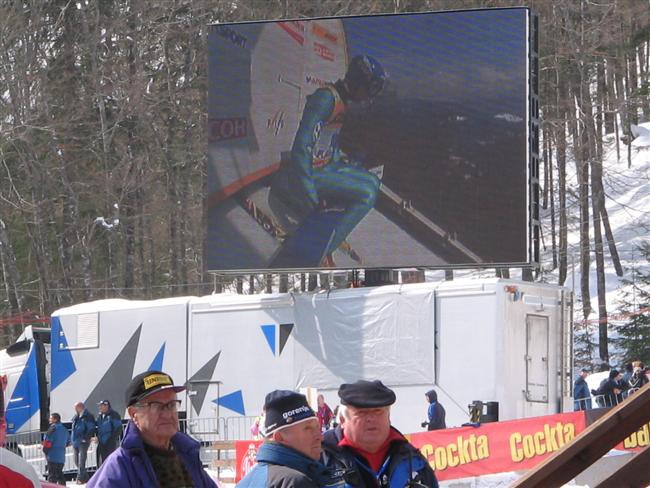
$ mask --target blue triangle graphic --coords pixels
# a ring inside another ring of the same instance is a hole
[[[68,345],[60,321],[60,317],[51,317],[51,390],[53,390],[67,379],[77,370],[71,353],[67,348]]]
[[[276,325],[261,325],[261,328],[265,336],[267,342],[272,352],[275,356],[275,333]]]
[[[37,378],[38,374],[36,363],[35,347],[32,343],[31,348],[27,361],[14,390],[11,398],[8,403],[6,414],[6,421],[8,425],[8,433],[13,434],[17,432],[39,409],[40,404],[38,382]]]
[[[245,411],[242,393],[241,389],[236,391],[220,397],[218,399],[212,400],[212,402],[237,413],[245,416]]]
[[[166,342],[164,342],[160,349],[153,360],[147,371],[163,371],[163,362]]]

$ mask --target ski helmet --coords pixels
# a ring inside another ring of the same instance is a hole
[[[349,86],[350,90],[356,92],[361,87],[366,87],[369,99],[376,97],[382,90],[386,82],[387,77],[386,73],[378,61],[373,57],[366,55],[357,55],[351,61],[345,75],[345,83]]]

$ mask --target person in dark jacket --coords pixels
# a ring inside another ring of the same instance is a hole
[[[97,464],[99,468],[102,464],[113,451],[117,448],[122,430],[121,418],[119,414],[112,409],[109,400],[103,400],[98,404],[100,411],[96,419],[98,444],[97,449]]]
[[[580,373],[577,377],[574,383],[574,411],[584,410],[588,410],[592,408],[592,402],[589,388],[586,382],[586,378],[589,373],[587,369],[582,369]]]
[[[633,373],[628,382],[629,387],[632,393],[633,392],[644,386],[649,381],[644,371],[640,366],[635,366],[633,372]]]
[[[335,429],[325,433],[323,445],[323,462],[343,476],[346,482],[346,487],[363,488],[377,487],[388,488],[422,487],[437,488],[438,484],[436,477],[428,462],[416,448],[409,443],[405,437],[390,424],[390,407],[396,400],[395,393],[379,381],[370,381],[360,380],[354,383],[341,385],[338,392],[342,404],[340,412],[345,419],[343,424]]]
[[[622,381],[626,383],[628,383],[630,378],[633,374],[633,363],[629,362],[625,364],[624,368],[624,372],[622,377]]]
[[[427,421],[422,423],[422,427],[427,427],[427,431],[437,430],[446,428],[445,419],[446,413],[444,407],[438,402],[437,393],[433,388],[424,394],[429,404],[427,412]]]
[[[62,424],[60,414],[56,413],[51,413],[49,420],[50,424],[42,444],[44,454],[45,452],[47,463],[48,481],[65,486],[66,482],[63,472],[63,467],[65,463],[65,450],[70,441],[69,432]]]
[[[612,369],[609,373],[608,377],[601,382],[598,389],[594,391],[597,396],[597,402],[600,407],[611,407],[615,406],[622,401],[622,394],[624,389],[622,385],[622,376],[618,370]]]
[[[76,413],[72,420],[72,443],[74,451],[74,461],[78,469],[77,478],[77,483],[80,484],[86,483],[88,479],[88,475],[86,467],[87,454],[90,444],[91,439],[95,434],[96,425],[94,417],[85,407],[84,402],[77,402],[74,407]]]
[[[203,469],[200,457],[200,443],[178,430],[178,407],[181,401],[177,399],[177,392],[183,391],[186,387],[174,385],[172,378],[164,372],[156,371],[150,371],[137,375],[127,387],[126,398],[130,420],[127,425],[121,445],[106,460],[88,483],[87,488],[168,488],[216,488],[216,484]]]
[[[237,488],[299,488],[344,487],[343,478],[334,476],[331,471],[319,462],[322,436],[319,421],[314,412],[308,404],[304,395],[288,390],[276,390],[266,395],[264,432],[265,440],[257,454],[257,465],[238,483]]]

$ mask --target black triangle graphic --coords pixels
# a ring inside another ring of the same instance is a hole
[[[293,328],[295,324],[280,324],[279,329],[279,355],[281,355]]]
[[[195,411],[199,414],[203,404],[208,389],[210,385],[207,381],[212,381],[215,368],[220,356],[221,352],[220,350],[219,352],[195,373],[187,382],[185,386],[189,390],[197,392],[189,397]],[[202,381],[199,383],[192,383],[196,381]]]
[[[134,367],[142,326],[142,322],[112,363],[96,386],[85,400],[85,405],[93,415],[98,412],[97,402],[105,399],[109,400],[113,409],[124,418],[124,414],[126,409],[125,388],[130,382],[134,375]],[[79,399],[71,399],[72,403]]]

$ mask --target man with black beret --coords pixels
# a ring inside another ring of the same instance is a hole
[[[265,416],[263,433],[265,440],[257,454],[257,465],[237,484],[237,488],[341,488],[345,486],[342,478],[333,476],[331,471],[319,462],[322,436],[318,419],[308,403],[304,395],[288,390],[275,390],[266,396],[264,407]]]
[[[405,437],[390,424],[390,406],[396,402],[395,393],[377,380],[373,381],[360,380],[354,383],[341,385],[338,392],[341,402],[342,415],[346,419],[342,425],[325,433],[323,445],[323,459],[326,465],[345,478],[347,485],[351,487],[412,488],[418,487],[437,488],[438,484],[434,472],[420,452],[407,441]]]

